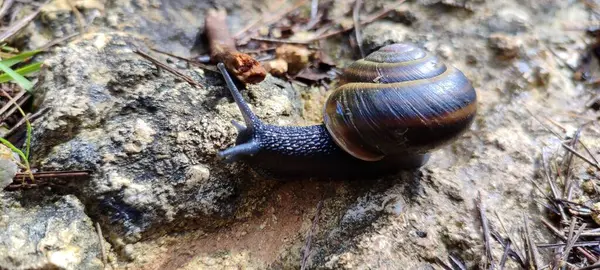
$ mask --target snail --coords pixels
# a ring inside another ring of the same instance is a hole
[[[222,64],[217,65],[223,76],[229,89],[243,116],[246,126],[233,120],[232,124],[239,130],[235,145],[218,153],[226,162],[243,161],[250,165],[255,171],[275,177],[322,177],[380,175],[418,168],[426,164],[433,151],[458,139],[471,126],[477,110],[477,94],[469,80],[460,70],[441,62],[438,57],[411,43],[397,43],[388,45],[349,65],[340,76],[339,85],[329,96],[324,107],[322,124],[307,126],[277,126],[263,123],[251,110]]]

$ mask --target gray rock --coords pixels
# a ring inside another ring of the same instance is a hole
[[[92,222],[85,214],[83,205],[76,197],[69,195],[60,198],[54,202],[46,200],[39,204],[24,201],[30,200],[14,194],[0,193],[0,268],[5,269],[104,269],[102,257],[100,241]],[[110,247],[108,243],[104,243],[105,247]]]
[[[20,156],[16,153],[15,153],[8,147],[0,143],[0,192],[6,187],[11,184],[19,169],[17,162],[21,162]]]
[[[110,233],[130,241],[136,241],[151,231],[163,230],[159,225],[171,224],[168,230],[191,223],[207,228],[234,218],[239,203],[248,198],[239,199],[238,185],[244,182],[252,182],[252,174],[245,177],[236,176],[236,169],[243,167],[226,164],[217,159],[216,152],[231,145],[237,136],[230,120],[241,120],[241,115],[224,86],[210,86],[222,83],[220,74],[199,69],[191,69],[182,71],[207,87],[196,88],[164,71],[159,71],[152,63],[132,52],[136,47],[145,48],[141,43],[123,32],[89,34],[67,46],[59,48],[45,62],[44,81],[36,92],[42,106],[51,109],[35,128],[34,141],[36,160],[46,170],[84,169],[94,171],[91,181],[82,185],[78,195],[89,207],[89,212],[111,227]],[[282,88],[277,85],[286,85],[277,79],[270,77],[259,85],[250,86],[245,92],[251,95],[250,101],[263,104],[256,112],[266,120],[297,110],[289,100],[295,97],[290,87]],[[191,222],[203,218],[208,222]],[[261,191],[267,185],[258,185]]]
[[[363,45],[366,55],[384,46],[391,44],[410,40],[409,35],[410,33],[407,26],[401,24],[388,22],[389,21],[377,21],[379,22],[374,22],[366,26],[363,30]]]
[[[494,52],[498,59],[505,60],[509,60],[518,57],[520,47],[522,42],[519,38],[501,33],[492,33],[488,39],[489,46]]]
[[[530,22],[530,16],[527,11],[521,8],[502,8],[496,13],[487,20],[488,29],[492,32],[502,32],[512,34],[528,31],[531,27]]]

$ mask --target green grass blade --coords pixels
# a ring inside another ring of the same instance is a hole
[[[4,72],[12,78],[17,84],[23,88],[28,91],[34,86],[32,82],[31,82],[21,75],[9,67],[4,64],[4,63],[0,62],[0,70],[4,71]]]
[[[40,70],[42,63],[40,62],[36,62],[38,63],[33,63],[24,67],[15,70],[17,73],[23,76],[27,75]],[[2,83],[7,82],[12,80],[12,77],[5,73],[5,74],[0,75],[0,83]]]
[[[36,50],[32,51],[24,52],[13,57],[0,61],[0,63],[1,63],[9,67],[11,67],[16,64],[22,62],[40,52],[40,50]]]
[[[11,142],[1,137],[0,138],[0,143],[1,143],[8,147],[14,152],[18,154],[23,160],[27,165],[28,163],[28,161],[23,152],[12,144]]]

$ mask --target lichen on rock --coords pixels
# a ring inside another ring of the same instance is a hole
[[[50,109],[35,128],[33,150],[37,162],[47,170],[57,169],[92,170],[91,181],[81,186],[78,196],[88,205],[90,214],[111,225],[114,237],[125,237],[129,241],[137,241],[151,230],[164,230],[159,226],[171,223],[184,224],[203,217],[215,220],[229,220],[233,217],[238,201],[236,187],[239,183],[224,163],[218,160],[216,152],[232,144],[235,137],[235,129],[230,123],[231,119],[242,119],[239,110],[231,101],[226,89],[214,82],[221,79],[218,73],[196,69],[182,71],[206,87],[196,88],[165,72],[161,72],[151,63],[133,52],[147,47],[134,37],[120,32],[105,32],[85,35],[66,46],[58,48],[44,63],[47,68],[42,75],[43,81],[35,92],[42,107]],[[259,85],[249,87],[248,92],[255,96],[259,103],[268,104],[257,111],[264,119],[271,119],[295,110],[289,100],[296,98],[290,88],[276,85],[277,79],[271,77]],[[199,226],[210,227],[210,222]]]
[[[5,269],[104,269],[101,247],[100,240],[91,220],[85,213],[83,204],[74,196],[68,195],[54,200],[42,200],[43,204],[37,205],[22,202],[23,198],[13,194],[0,193],[0,268]],[[111,247],[108,243],[104,242],[105,247]]]

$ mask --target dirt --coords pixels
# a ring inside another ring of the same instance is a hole
[[[312,182],[306,183],[297,182],[287,185],[281,185],[270,194],[267,203],[268,207],[262,212],[258,212],[242,222],[209,234],[198,232],[186,233],[170,240],[177,243],[168,243],[166,251],[151,259],[149,263],[139,265],[139,269],[178,269],[188,264],[196,257],[208,257],[212,254],[226,252],[229,256],[234,257],[239,254],[247,254],[252,261],[259,262],[271,262],[276,261],[285,247],[306,236],[302,233],[307,231],[311,224],[311,216],[314,217],[317,205],[323,197],[335,196],[335,186]],[[145,246],[154,246],[155,243],[147,243],[136,247],[143,250]],[[265,267],[269,263],[265,263],[260,267]],[[137,259],[147,260],[142,257]]]
[[[448,261],[448,255],[455,255],[470,269],[480,269],[485,262],[483,233],[476,199],[481,195],[491,227],[505,235],[516,235],[527,219],[535,243],[554,243],[556,239],[539,221],[549,213],[542,202],[548,188],[541,170],[546,160],[558,165],[566,153],[559,143],[585,122],[596,119],[599,113],[584,106],[595,94],[594,87],[572,79],[581,54],[593,40],[582,31],[564,30],[564,24],[590,17],[591,10],[582,3],[553,0],[537,1],[428,1],[405,2],[396,14],[362,27],[364,48],[369,52],[389,43],[409,41],[422,46],[464,72],[478,92],[478,115],[472,127],[458,141],[435,152],[425,167],[369,181],[280,181],[259,177],[244,163],[224,164],[216,158],[215,152],[232,144],[236,134],[228,121],[241,119],[238,110],[227,94],[219,77],[170,58],[167,62],[209,86],[199,91],[167,74],[156,72],[151,65],[122,51],[120,38],[106,48],[119,47],[116,54],[106,50],[89,51],[86,46],[94,47],[104,34],[90,34],[55,49],[49,63],[65,62],[63,71],[49,69],[44,89],[61,93],[58,102],[73,100],[75,114],[99,93],[119,98],[115,105],[101,107],[117,111],[91,119],[90,130],[64,138],[62,131],[52,135],[59,141],[47,145],[39,158],[46,166],[77,168],[84,165],[102,172],[138,172],[126,179],[100,174],[76,196],[86,204],[86,212],[109,233],[111,267],[119,269],[299,269],[309,232],[313,234],[307,264],[312,269],[438,269],[438,260]],[[213,5],[229,8],[232,33],[260,15],[256,5],[271,13],[278,11],[285,1],[226,1],[222,3],[186,1],[136,1],[118,0],[101,6],[94,1],[79,1],[85,17],[96,22],[91,32],[110,33],[114,30],[130,39],[143,40],[158,48],[184,56],[201,55],[206,49],[199,36],[206,8]],[[308,86],[270,77],[264,83],[242,90],[252,109],[267,123],[305,125],[321,122],[322,104],[335,87],[335,81],[326,86]],[[45,13],[46,23],[28,28],[31,48],[76,28],[76,21],[62,1],[56,1]],[[166,139],[152,145],[139,140],[121,150],[119,144],[140,121],[123,126],[134,113],[160,129]],[[324,40],[321,45],[340,68],[358,58],[349,35]],[[101,143],[115,155],[89,165],[87,137],[99,138],[110,133],[119,133]],[[585,162],[578,159],[572,164],[574,185],[598,181]],[[595,122],[583,129],[581,140],[598,155],[600,130]],[[105,214],[99,200],[112,202],[113,208],[132,207],[144,218],[125,220],[127,211]],[[166,99],[176,111],[162,110],[159,119],[148,109],[164,103],[165,87],[186,99],[181,103],[176,97]],[[350,21],[354,1],[336,1],[330,13]],[[47,119],[72,127],[92,114],[62,120],[60,112]],[[94,65],[77,64],[85,55],[92,56],[107,67],[101,76]],[[390,1],[365,1],[364,12],[374,12]],[[169,162],[155,163],[153,153],[168,154]],[[319,202],[323,205],[314,231],[310,230]],[[492,240],[492,255],[500,257],[504,249]],[[100,84],[88,87],[79,82],[89,77]],[[600,67],[593,61],[593,76],[600,77]],[[552,258],[550,250],[542,250],[541,258]],[[582,192],[577,188],[573,196],[584,201]],[[507,269],[518,269],[516,262],[508,261]],[[151,160],[144,157],[143,147],[149,148]],[[116,159],[119,166],[102,167]],[[50,136],[39,131],[40,141]],[[160,168],[156,174],[140,173]],[[121,111],[117,105],[132,103]],[[168,178],[169,173],[185,176]],[[104,85],[106,77],[115,79]],[[561,135],[556,138],[548,129]]]

